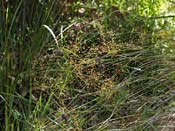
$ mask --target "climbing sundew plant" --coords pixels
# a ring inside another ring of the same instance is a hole
[[[66,131],[70,130],[83,131],[92,131],[121,130],[138,131],[175,130],[169,125],[173,125],[174,93],[174,46],[174,29],[173,25],[174,18],[173,14],[167,15],[161,12],[164,0],[105,0],[101,1],[97,0],[74,0],[30,1],[25,0],[7,1],[1,0],[0,7],[0,81],[0,130],[4,131]],[[168,10],[174,10],[168,6]]]

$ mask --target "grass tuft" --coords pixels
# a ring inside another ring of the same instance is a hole
[[[111,0],[97,1],[99,0],[87,1],[77,0],[55,1],[24,1],[17,0],[16,2],[1,0],[0,7],[0,43],[0,104],[0,130],[11,131],[46,131],[50,130],[55,131],[59,130],[86,131],[127,130],[131,131],[154,130],[174,130],[173,124],[174,122],[174,80],[175,76],[174,69],[174,15],[168,16],[165,14],[172,9],[168,9],[163,13],[161,8],[165,5],[164,0],[141,0],[135,1]],[[171,7],[175,6],[170,2],[166,2]]]

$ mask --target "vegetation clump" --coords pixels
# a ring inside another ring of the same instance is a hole
[[[0,42],[1,42],[0,49],[0,87],[0,130],[11,131],[46,131],[50,130],[54,131],[61,130],[65,131],[70,130],[74,131],[109,130],[127,130],[131,131],[154,130],[175,130],[172,126],[174,122],[174,75],[174,36],[172,35],[175,31],[173,26],[175,16],[166,14],[174,5],[170,1],[163,4],[164,0],[149,1],[149,0],[128,1],[118,0],[106,0],[102,1],[94,0],[90,1],[86,0],[60,0],[59,2],[55,0],[49,1],[24,1],[16,0],[16,2],[2,0],[0,6]],[[162,13],[162,7],[167,5],[167,10]]]

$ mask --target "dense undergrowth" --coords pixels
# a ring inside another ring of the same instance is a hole
[[[174,26],[174,16],[171,14],[163,14],[168,11],[173,11],[174,4],[170,0],[166,11],[164,0],[105,0],[101,1],[95,0],[90,1],[86,0],[38,1],[33,0],[29,1],[25,0],[7,1],[1,0],[0,9],[0,69],[0,130],[9,131],[82,131],[102,131],[111,130],[142,131],[173,130],[172,125],[174,102],[175,77],[174,64],[174,35],[175,31]],[[163,7],[165,11],[161,12]]]

